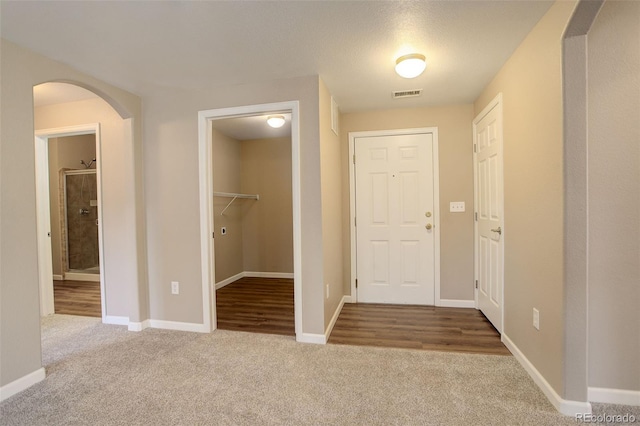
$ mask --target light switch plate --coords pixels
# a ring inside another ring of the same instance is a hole
[[[465,202],[450,202],[450,212],[465,212]]]

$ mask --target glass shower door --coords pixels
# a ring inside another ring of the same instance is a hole
[[[66,229],[67,269],[71,272],[78,272],[99,274],[98,214],[97,191],[97,178],[95,170],[82,170],[78,171],[69,171],[65,173]]]

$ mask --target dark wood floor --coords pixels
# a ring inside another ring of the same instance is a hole
[[[63,314],[94,317],[101,317],[101,301],[100,282],[76,281],[62,281],[54,280],[54,308],[56,314]]]
[[[293,279],[257,278],[245,277],[216,291],[217,323],[219,329],[295,336],[294,308],[294,292]]]
[[[501,343],[499,334],[481,312],[474,309],[462,308],[447,308],[426,306],[370,304],[345,304],[330,336],[329,343],[432,350],[485,354],[510,355],[510,351]]]
[[[500,335],[480,312],[474,309],[400,305],[364,304],[345,304],[329,339],[329,344],[345,344],[489,354],[509,355],[510,353],[500,340]],[[216,291],[218,325],[220,329],[295,336],[293,281],[288,279],[243,278]]]

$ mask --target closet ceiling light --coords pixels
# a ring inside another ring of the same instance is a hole
[[[426,66],[426,59],[424,55],[418,54],[409,54],[400,57],[396,60],[396,64],[395,69],[398,75],[405,78],[414,78],[420,75],[425,70]]]
[[[285,124],[285,120],[284,116],[280,115],[273,115],[267,117],[267,124],[273,128],[279,128],[281,127]]]

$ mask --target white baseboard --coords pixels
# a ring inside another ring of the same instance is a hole
[[[122,325],[128,325],[130,324],[129,319],[128,317],[120,316],[104,316],[102,320],[103,324]]]
[[[39,368],[33,372],[28,374],[5,385],[0,388],[0,401],[3,401],[45,379],[46,375],[44,368]]]
[[[343,296],[330,321],[325,332],[325,343],[328,342],[331,333],[340,314],[343,307],[345,303],[345,298],[348,296]]]
[[[545,395],[554,407],[561,413],[565,415],[574,417],[578,414],[591,414],[591,404],[588,402],[574,401],[562,399],[542,375],[518,348],[513,341],[511,341],[507,335],[502,333],[502,341]]]
[[[279,278],[294,279],[294,273],[272,272],[262,272],[248,271],[244,271],[244,277],[249,277],[272,278]]]
[[[67,272],[69,273],[65,273],[64,279],[70,281],[83,281],[100,282],[100,275],[98,274],[81,273],[71,272]]]
[[[465,308],[475,308],[475,300],[468,300],[446,299],[440,299],[436,306],[442,307]]]
[[[128,330],[131,331],[135,332],[139,332],[149,327],[149,320],[145,320],[141,322],[129,322],[128,325]]]
[[[326,344],[326,337],[324,334],[302,333],[296,335],[296,341],[302,343],[322,344]]]
[[[149,319],[148,322],[148,327],[155,328],[173,330],[195,332],[207,333],[209,332],[204,324],[190,323]]]
[[[63,275],[59,275],[55,274],[53,276],[53,280],[57,280],[60,281],[64,280],[64,279]]]
[[[347,295],[345,296],[343,296],[344,303],[354,303],[352,297],[353,296]]]
[[[591,402],[615,404],[636,406],[640,406],[640,391],[636,391],[617,389],[608,388],[588,387],[588,400]]]
[[[226,286],[244,277],[245,277],[245,272],[241,272],[237,274],[221,281],[216,283],[215,285],[215,289],[217,290]]]

